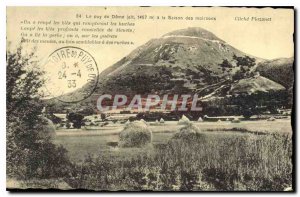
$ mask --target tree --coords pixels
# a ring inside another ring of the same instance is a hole
[[[239,80],[244,78],[245,77],[244,73],[240,70],[237,70],[232,77],[233,80]]]
[[[68,113],[67,116],[68,121],[73,123],[73,127],[78,129],[81,128],[82,124],[83,126],[83,120],[84,116],[78,113],[70,112],[72,113]]]
[[[41,115],[42,103],[40,99],[41,95],[39,90],[43,85],[44,81],[42,77],[43,73],[39,68],[35,56],[35,50],[29,53],[26,53],[21,44],[15,51],[9,50],[6,51],[6,65],[7,69],[6,78],[6,87],[7,91],[6,96],[7,107],[6,111],[7,123],[7,152],[6,156],[7,162],[7,176],[20,179],[39,178],[50,178],[64,175],[68,161],[65,148],[55,146],[52,142],[50,136],[43,135],[46,131],[47,119]]]
[[[106,118],[106,114],[102,113],[101,114],[101,119],[103,122]]]
[[[225,68],[231,68],[234,66],[226,59],[224,59],[222,63],[218,65]]]
[[[241,80],[239,79],[250,77],[252,74],[251,68],[255,66],[255,58],[252,58],[248,56],[240,57],[233,55],[233,58],[236,62],[236,64],[239,68],[233,76],[233,79],[236,80]]]

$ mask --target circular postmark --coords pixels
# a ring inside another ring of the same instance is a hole
[[[84,50],[78,47],[69,46],[63,47],[56,50],[48,56],[45,66],[46,74],[46,88],[50,95],[55,98],[63,102],[71,103],[78,102],[84,100],[90,96],[96,89],[98,83],[99,77],[99,72],[96,61],[91,54]]]

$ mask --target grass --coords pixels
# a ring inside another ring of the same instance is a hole
[[[70,130],[61,130],[57,132],[58,134],[55,140],[55,143],[63,145],[69,152],[70,157],[72,161],[79,162],[83,161],[87,155],[110,154],[115,154],[120,155],[124,152],[130,154],[134,154],[130,148],[123,150],[108,146],[107,143],[119,141],[119,133],[122,129],[121,124],[120,128],[117,127],[111,130],[99,131]],[[209,132],[214,135],[218,134],[222,136],[226,133],[244,134],[249,133],[257,134],[264,133],[271,133],[275,132],[284,133],[293,133],[290,124],[290,120],[278,120],[273,122],[263,121],[244,121],[240,123],[220,122],[207,122],[195,123],[202,131]],[[159,126],[149,126],[153,132],[153,137],[152,141],[154,145],[157,144],[166,143],[181,126],[177,125],[177,121],[171,121]]]
[[[93,190],[144,190],[167,191],[189,191],[193,190],[214,191],[280,191],[292,186],[292,145],[290,125],[279,122],[274,126],[275,130],[282,128],[286,129],[279,132],[272,132],[270,122],[264,122],[255,127],[253,122],[233,124],[223,122],[219,123],[210,123],[214,126],[204,123],[196,123],[202,132],[183,138],[173,138],[176,130],[172,132],[170,128],[178,128],[174,125],[153,127],[153,137],[152,144],[143,148],[119,148],[116,144],[119,140],[118,134],[106,135],[57,136],[56,143],[64,145],[68,151],[73,165],[70,169],[69,175],[64,181],[73,188],[81,188]],[[167,128],[164,133],[163,128]]]
[[[186,190],[233,191],[249,190],[260,191],[281,191],[292,185],[292,165],[291,161],[292,151],[291,135],[287,133],[269,133],[265,134],[247,133],[240,132],[235,129],[234,131],[218,132],[210,131],[196,134],[194,137],[181,139],[172,139],[173,133],[155,133],[153,146],[142,148],[109,149],[98,151],[98,155],[90,156],[86,156],[83,162],[78,163],[71,168],[70,176],[65,180],[72,188],[81,188],[95,190],[148,190],[167,191]],[[106,142],[112,139],[102,140]]]
[[[136,148],[128,148],[124,149],[116,147],[111,146],[107,145],[112,142],[119,142],[119,136],[115,134],[116,135],[92,136],[60,136],[55,139],[55,143],[63,145],[69,152],[70,159],[75,162],[83,162],[87,155],[96,156],[100,154],[103,155],[118,155],[122,156],[122,154],[129,155],[127,154],[134,155],[142,149]],[[154,145],[157,144],[165,143],[172,137],[173,133],[153,133],[153,138],[152,142]]]

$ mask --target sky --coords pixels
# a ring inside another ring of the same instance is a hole
[[[112,15],[135,15],[159,16],[161,19],[149,20],[132,20],[135,24],[134,33],[126,33],[118,34],[118,40],[124,40],[133,41],[135,45],[112,45],[90,44],[80,45],[72,44],[72,46],[79,47],[89,52],[95,58],[100,72],[112,65],[130,53],[131,51],[144,44],[151,39],[160,37],[165,34],[175,30],[191,27],[201,27],[213,33],[218,37],[237,49],[254,56],[266,59],[272,59],[286,57],[292,57],[294,54],[293,34],[294,30],[294,11],[291,9],[279,9],[265,8],[261,9],[253,8],[225,8],[215,7],[211,8],[175,7],[76,7],[7,7],[7,42],[14,46],[20,42],[21,36],[21,31],[20,26],[22,20],[34,21],[77,21],[86,22],[90,21],[95,22],[128,22],[128,20],[114,19],[88,19],[84,17],[87,15],[95,16]],[[45,61],[52,52],[62,47],[69,46],[69,44],[40,44],[27,44],[28,49],[36,45],[37,49],[37,54],[41,62]],[[181,17],[215,17],[217,21],[205,20],[162,20],[161,16]],[[251,21],[252,17],[272,19],[269,21]],[[250,17],[249,21],[234,20],[238,18],[246,18]],[[81,14],[82,18],[76,20],[76,14]]]
[[[255,56],[267,59],[271,59],[283,57],[289,57],[293,56],[293,43],[294,21],[293,10],[283,9],[273,9],[269,8],[261,9],[253,8],[249,9],[231,8],[196,8],[186,7],[182,8],[162,7],[150,7],[146,8],[134,7],[109,7],[105,9],[104,7],[42,7],[7,7],[7,41],[11,41],[14,46],[20,39],[20,21],[25,19],[32,20],[75,20],[76,13],[95,15],[111,14],[118,15],[133,15],[180,16],[184,17],[189,16],[195,17],[200,16],[216,17],[217,21],[191,21],[161,20],[147,21],[143,20],[135,21],[135,32],[119,35],[119,39],[132,40],[135,44],[130,46],[94,45],[79,45],[90,52],[100,64],[101,70],[113,64],[139,46],[154,38],[158,38],[167,33],[175,30],[190,27],[201,27],[206,29],[236,48],[242,51]],[[54,50],[62,46],[58,44],[38,44],[40,58],[47,56]],[[235,17],[264,17],[273,19],[269,22],[239,21],[234,20]],[[102,21],[97,19],[93,21]],[[112,20],[117,22],[119,20]],[[89,21],[88,19],[83,21]]]

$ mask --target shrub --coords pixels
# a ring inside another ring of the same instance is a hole
[[[6,99],[7,103],[6,113],[7,121],[6,128],[7,136],[6,141],[7,147],[6,151],[7,173],[7,177],[20,180],[39,178],[54,178],[63,177],[66,173],[67,167],[69,163],[66,150],[53,144],[51,140],[54,134],[54,125],[47,119],[41,115],[42,107],[43,103],[40,98],[39,90],[44,85],[43,72],[39,69],[38,62],[34,57],[34,51],[27,56],[21,45],[16,51],[7,51],[6,56],[6,65],[7,69],[6,82]]]
[[[52,139],[56,136],[55,127],[55,126],[52,121],[45,117],[41,117],[42,121],[41,122],[42,126],[41,130],[42,128],[41,132],[38,133],[40,138],[48,138]]]
[[[152,132],[147,125],[147,124],[142,121],[136,121],[126,124],[123,130],[120,134],[120,138],[119,145],[121,147],[141,147],[151,143],[152,139]]]

